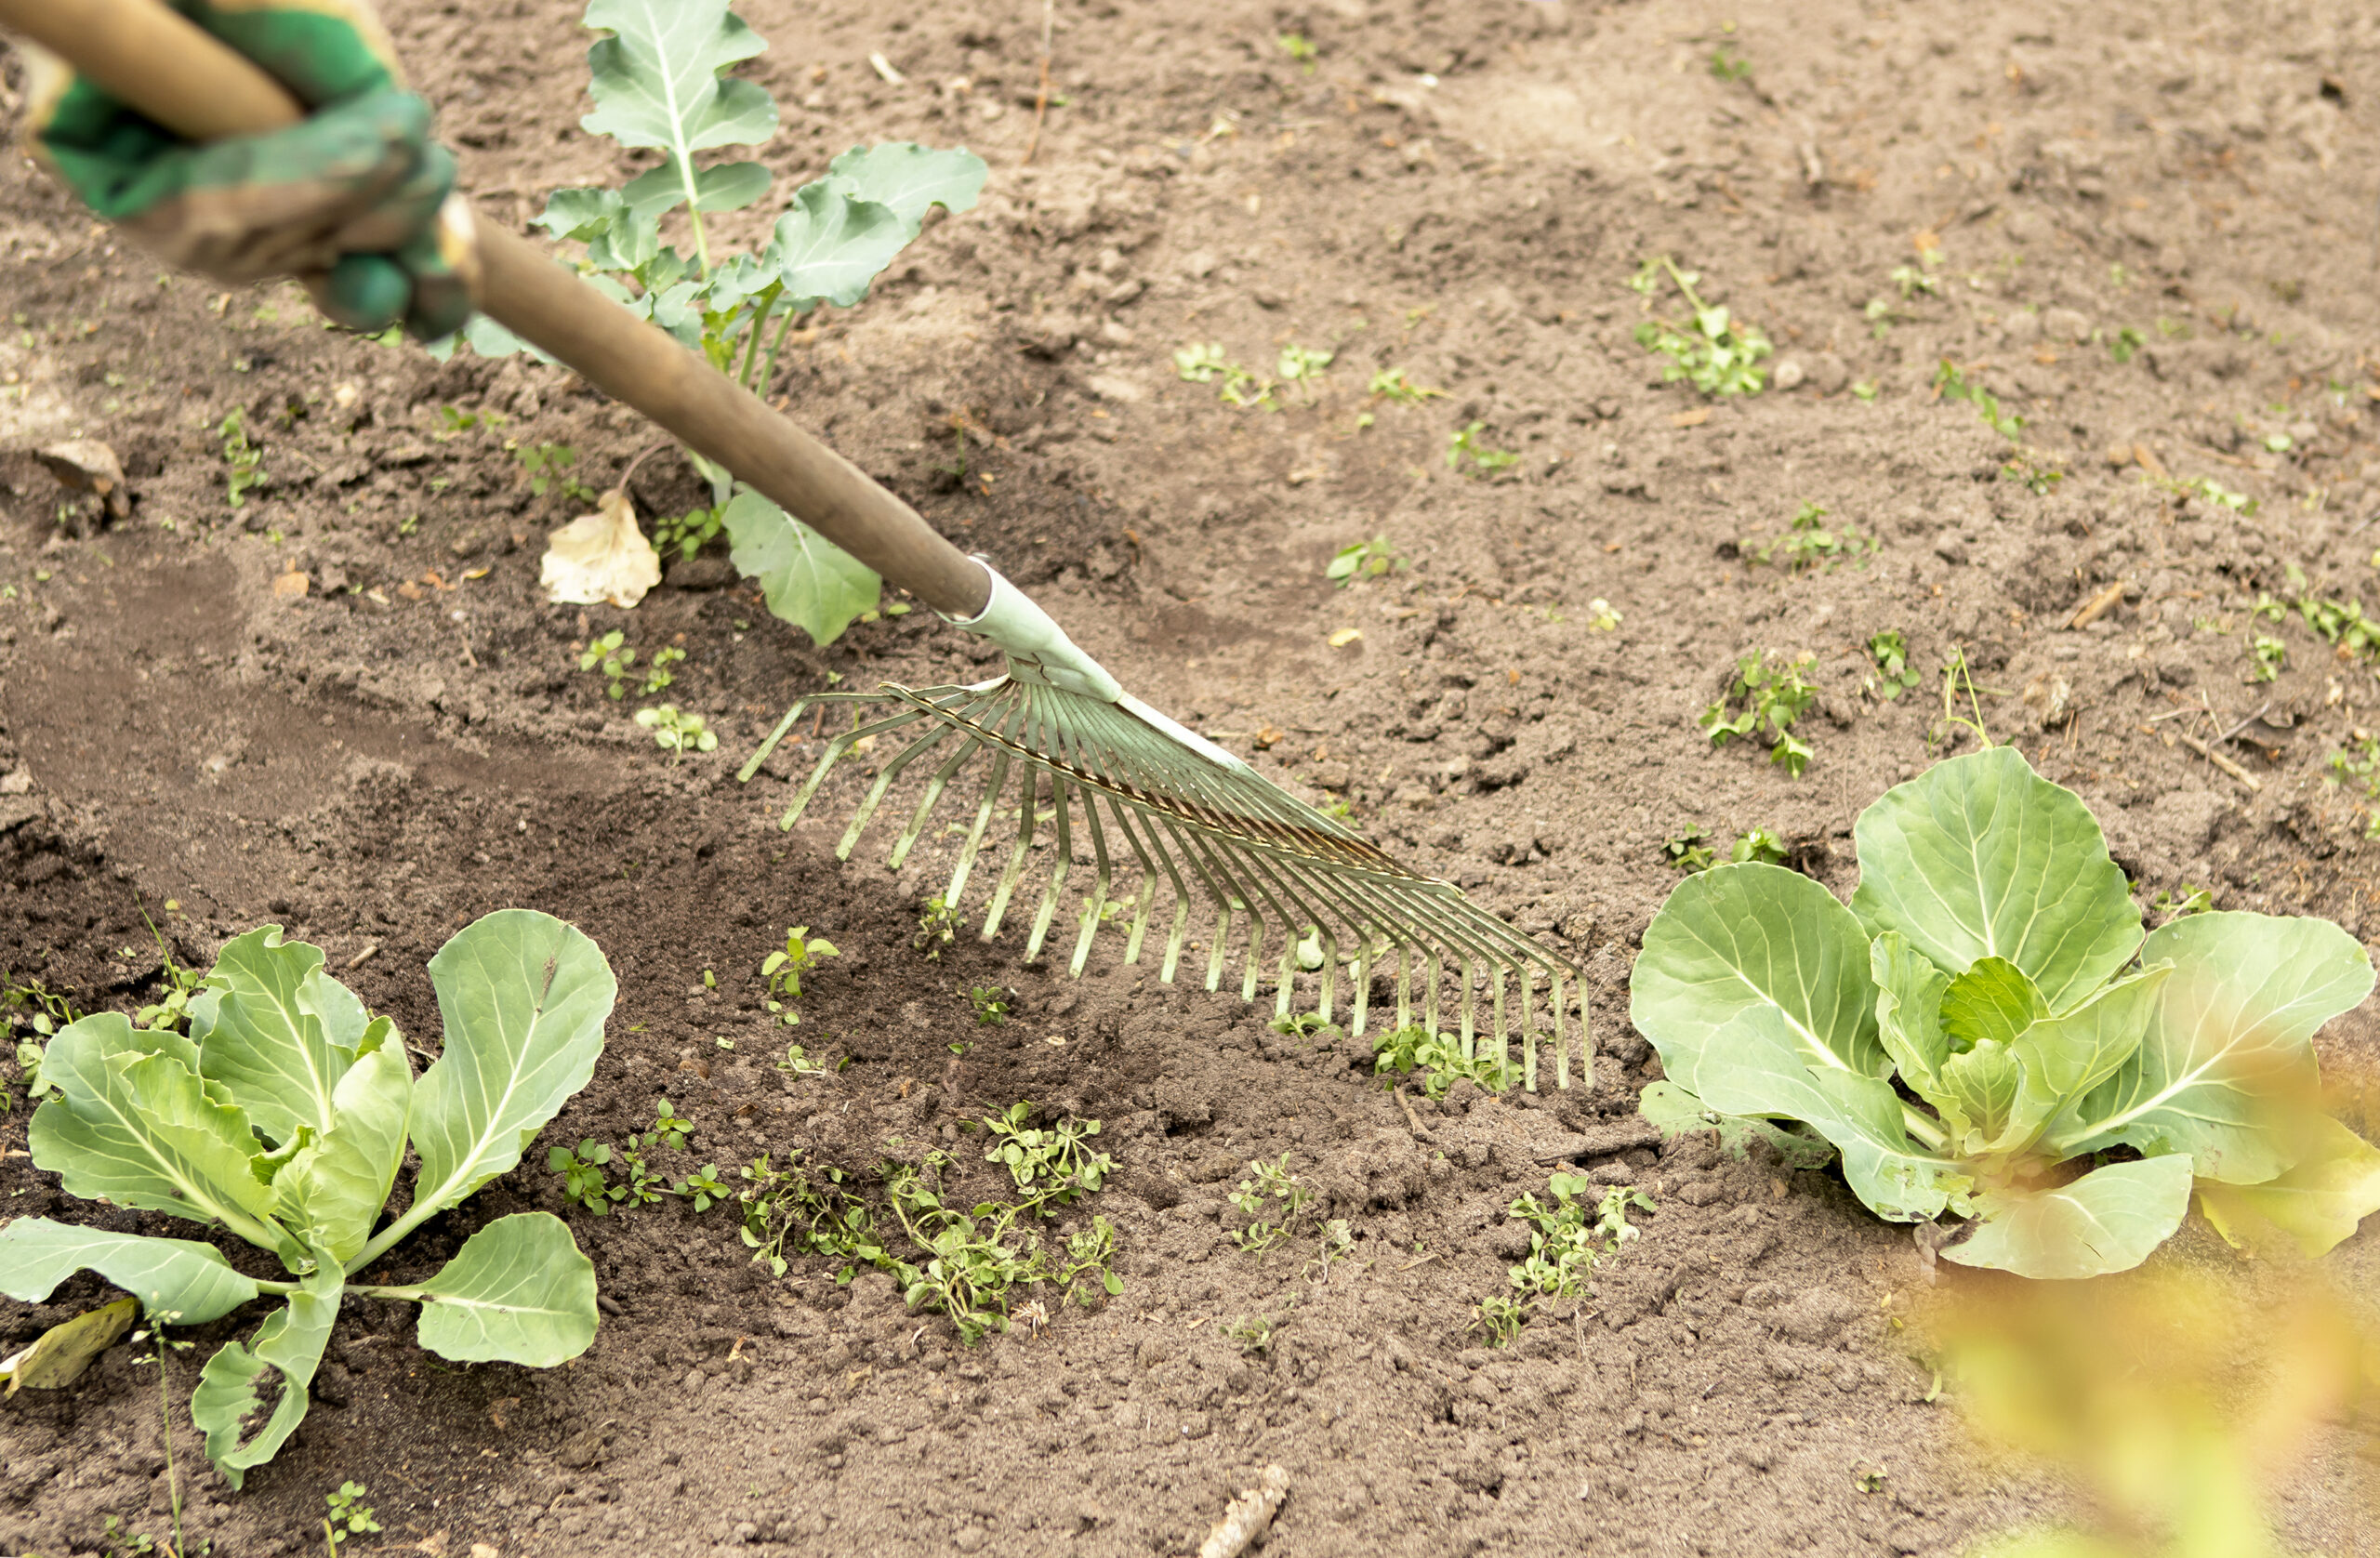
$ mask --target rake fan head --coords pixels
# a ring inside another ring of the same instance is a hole
[[[1083,897],[1069,971],[1078,977],[1109,908],[1118,865],[1138,875],[1123,961],[1137,964],[1161,883],[1170,887],[1173,906],[1159,977],[1171,983],[1190,932],[1195,905],[1211,914],[1205,987],[1220,988],[1237,927],[1243,999],[1254,1000],[1273,941],[1276,1013],[1287,1014],[1301,968],[1317,971],[1317,1015],[1330,1020],[1342,957],[1353,972],[1352,1034],[1363,1034],[1374,964],[1395,953],[1397,1027],[1414,1023],[1413,974],[1427,968],[1419,1021],[1439,1032],[1442,971],[1452,961],[1462,1052],[1475,1054],[1475,1003],[1483,986],[1491,1002],[1494,1058],[1505,1063],[1510,1023],[1522,1029],[1524,1085],[1537,1087],[1536,974],[1545,972],[1557,1087],[1569,1086],[1565,982],[1576,970],[1465,898],[1454,885],[1414,874],[1342,825],[1297,800],[1239,760],[1127,695],[1113,703],[1012,676],[976,685],[817,694],[796,703],[740,773],[747,781],[806,710],[835,702],[893,706],[834,735],[780,823],[790,829],[835,763],[863,739],[923,726],[898,752],[883,759],[836,851],[845,860],[892,786],[913,768],[927,775],[919,800],[891,851],[890,866],[903,865],[944,795],[971,767],[981,772],[981,794],[942,902],[955,913],[1006,794],[1017,818],[1014,842],[990,895],[980,939],[996,937],[1030,861],[1040,825],[1051,825],[1051,863],[1025,956],[1038,959],[1059,909],[1080,833],[1087,840],[1093,877]],[[1517,1002],[1507,1004],[1507,977],[1518,974]]]

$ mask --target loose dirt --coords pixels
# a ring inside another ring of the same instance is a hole
[[[1632,1111],[1656,1063],[1625,1022],[1627,971],[1683,829],[1776,831],[1797,865],[1847,893],[1857,810],[1969,736],[1943,725],[1938,666],[1964,648],[1989,729],[2091,802],[2144,900],[2204,885],[2222,906],[2322,914],[2380,937],[2369,809],[2327,766],[2380,711],[2373,673],[2256,601],[2373,591],[2375,18],[2358,7],[1807,5],[1754,16],[1693,4],[1059,5],[1051,106],[1031,166],[1039,9],[752,1],[785,126],[762,153],[787,191],[858,140],[970,144],[994,169],[979,207],[934,226],[869,298],[787,353],[787,409],[1028,588],[1127,685],[1561,951],[1581,967],[1597,1053],[1570,1090],[1398,1103],[1352,1040],[1274,1035],[1265,1008],[1158,982],[1104,938],[1081,984],[967,936],[934,962],[910,944],[936,861],[885,873],[886,829],[840,866],[831,850],[862,778],[839,777],[790,835],[774,824],[818,743],[793,744],[748,787],[732,771],[802,690],[979,678],[984,657],[921,612],[863,625],[823,653],[772,619],[718,551],[684,563],[635,612],[547,606],[536,584],[544,535],[584,506],[531,493],[501,442],[568,443],[601,487],[656,435],[557,369],[425,357],[323,330],[292,287],[222,295],[121,246],[20,159],[1,175],[0,444],[103,437],[125,457],[132,515],[95,527],[29,456],[9,454],[0,548],[0,964],[103,1006],[153,995],[160,964],[143,905],[187,962],[261,921],[283,922],[428,1050],[438,1031],[423,960],[469,918],[516,904],[572,918],[607,950],[623,989],[604,1062],[548,1137],[623,1140],[666,1094],[697,1128],[684,1168],[798,1150],[864,1170],[894,1137],[978,1155],[960,1125],[1021,1099],[1104,1120],[1124,1294],[968,1349],[876,1276],[754,1267],[721,1211],[571,1217],[607,1301],[593,1350],[558,1371],[447,1365],[415,1347],[407,1314],[350,1303],[299,1436],[233,1496],[176,1432],[195,1551],[273,1556],[318,1548],[324,1493],[364,1482],[393,1551],[651,1555],[759,1551],[1185,1552],[1269,1461],[1291,1477],[1270,1551],[1943,1554],[2054,1503],[2056,1489],[1975,1456],[1901,1321],[1925,1296],[1917,1248],[1821,1172],[1651,1142]],[[522,223],[553,188],[639,170],[587,134],[576,6],[404,3],[387,14],[484,211]],[[0,1547],[55,1556],[169,1530],[153,1374],[119,1347],[73,1389],[0,1407]],[[1501,1207],[1566,1162],[1657,1202],[1582,1303],[1488,1350],[1472,1319],[1523,1248]],[[1633,340],[1639,261],[1667,252],[1778,344],[1768,392],[1708,406]],[[1704,740],[1694,720],[1751,651],[1817,655],[1805,776]],[[711,718],[721,750],[673,765],[573,653],[607,629],[687,651],[669,697]],[[1259,1260],[1233,1247],[1226,1195],[1252,1159],[1287,1153],[1357,1244],[1325,1270],[1310,1236]],[[1319,388],[1242,411],[1173,373],[1172,351],[1210,341],[1263,373],[1289,343],[1338,351]],[[428,1272],[488,1217],[563,1204],[538,1146],[527,1163],[391,1258],[395,1280]],[[1809,500],[1880,545],[1868,562],[1792,575],[1748,560]],[[836,940],[790,1036],[760,1009],[759,963],[794,923]],[[0,1121],[2,1208],[134,1228],[159,1221],[68,1201],[22,1156],[23,1109]],[[2351,1479],[2336,1446],[2285,1499],[2291,1539],[2345,1548]],[[229,509],[217,423],[242,404],[271,483]],[[2032,464],[1934,381],[1946,356],[2022,418]],[[1340,591],[1322,573],[1335,548],[1381,535],[1411,567]],[[0,1351],[96,1298],[86,1277],[44,1305],[0,1304]],[[656,457],[633,488],[647,518],[695,507],[693,472]],[[1926,680],[1883,700],[1866,640],[1892,629]],[[1509,472],[1449,471],[1448,434],[1474,421]],[[2370,1006],[2324,1037],[2334,1067],[2380,1050]],[[771,1064],[789,1036],[847,1068],[795,1080]],[[1365,392],[1388,368],[1445,397],[1404,405]],[[977,1027],[967,989],[1013,987],[1010,1022]],[[2159,473],[2255,499],[2254,514],[2156,484]],[[2251,682],[2254,633],[2286,643],[2277,678]],[[442,441],[443,404],[509,420]],[[224,1324],[170,1364],[181,1397]],[[1277,1334],[1252,1356],[1224,1332],[1259,1316]],[[2371,1290],[2371,1234],[2337,1259]],[[2171,1258],[2228,1260],[2200,1229]]]

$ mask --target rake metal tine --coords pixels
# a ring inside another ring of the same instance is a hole
[[[1158,833],[1159,822],[1144,813],[1141,824],[1148,832],[1148,848],[1156,853],[1172,885],[1176,907],[1160,973],[1161,983],[1172,984],[1189,921],[1191,895],[1174,858]],[[1117,819],[1133,838],[1137,848],[1140,842],[1138,832],[1129,825],[1127,811],[1111,797]],[[1144,881],[1144,897],[1153,894],[1153,883]]]
[[[865,725],[859,724],[829,740],[822,758],[780,820],[780,830],[790,830],[822,782],[829,767],[859,739],[904,727],[925,717],[919,711],[908,710]]]
[[[797,700],[739,771],[737,776],[739,783],[748,782],[790,730],[803,711],[817,700],[813,697],[804,697]]]
[[[1505,1022],[1505,970],[1501,964],[1493,967],[1490,974],[1496,1061],[1500,1073],[1509,1064],[1509,1050]],[[1522,1011],[1526,1018],[1526,1001]]]
[[[1136,900],[1134,916],[1129,933],[1124,963],[1129,966],[1137,964],[1156,890],[1157,869],[1136,832],[1130,825],[1120,804],[1113,795],[1106,798],[1110,814],[1118,831],[1130,844],[1140,865],[1141,879]]]
[[[1110,880],[1111,866],[1104,834],[1098,820],[1096,792],[1082,791],[1086,827],[1091,838],[1096,865],[1094,883],[1085,906],[1077,944],[1070,965],[1070,974],[1078,978],[1082,972],[1092,940],[1105,904]]]
[[[1350,1037],[1362,1038],[1365,1030],[1369,983],[1369,968],[1372,953],[1372,943],[1368,936],[1360,945],[1354,968],[1355,995]]]
[[[889,859],[888,867],[896,871],[900,869],[922,831],[930,814],[959,769],[981,749],[981,743],[971,734],[962,745],[933,774],[908,825],[897,839]]]
[[[1071,863],[1071,838],[1069,825],[1069,797],[1064,781],[1053,771],[1050,776],[1055,818],[1054,865],[1033,924],[1025,953],[1026,963],[1037,959],[1058,903]]]
[[[987,943],[996,936],[1009,901],[1025,863],[1031,844],[1035,824],[1037,799],[1037,766],[1029,763],[1025,768],[1022,784],[1022,812],[1017,843],[1009,864],[998,883],[979,939]]]
[[[1442,957],[1434,944],[1428,947],[1429,964],[1426,985],[1426,1008],[1423,1020],[1425,1030],[1431,1037],[1435,1037],[1439,1031],[1438,1017],[1440,1009],[1438,991]]]
[[[1460,1040],[1461,1052],[1465,1060],[1475,1059],[1474,1008],[1472,958],[1466,955],[1461,958],[1461,1017]]]
[[[1520,1028],[1522,1036],[1524,1081],[1525,1090],[1537,1091],[1538,1063],[1537,1059],[1538,1035],[1531,1023],[1531,1009],[1534,994],[1535,969],[1531,966],[1523,966],[1522,980]]]
[[[1569,1086],[1568,1072],[1568,1048],[1565,1032],[1565,1008],[1564,983],[1558,969],[1552,974],[1554,1027],[1556,1064],[1556,1087],[1565,1089]],[[1583,1056],[1591,1067],[1592,1050],[1582,1043]],[[1588,1027],[1582,1001],[1581,1023],[1583,1039]]]
[[[1243,955],[1242,1000],[1253,1002],[1257,984],[1257,959],[1261,957],[1264,932],[1264,918],[1254,893],[1227,870],[1221,851],[1212,840],[1194,837],[1193,849],[1202,848],[1210,852],[1210,870],[1232,889],[1231,902],[1246,915],[1248,926]],[[1220,978],[1220,965],[1210,965],[1210,989],[1216,988]],[[1218,939],[1218,954],[1223,944]]]
[[[909,763],[949,735],[955,728],[946,724],[936,724],[931,733],[911,743],[880,767],[877,776],[853,817],[835,852],[838,860],[846,860],[892,783]]]
[[[945,905],[955,914],[971,870],[996,807],[1011,760],[1008,750],[995,747],[989,774],[974,820],[963,845],[944,899]]]
[[[1400,942],[1397,946],[1398,957],[1398,974],[1396,985],[1397,1010],[1396,1028],[1402,1030],[1410,1026],[1410,984],[1415,953],[1411,943]]]
[[[1203,856],[1195,849],[1172,818],[1162,813],[1151,813],[1156,824],[1163,827],[1176,850],[1207,891],[1219,915],[1211,942],[1205,988],[1211,992],[1219,988],[1234,904],[1233,895],[1215,878]],[[1177,916],[1177,939],[1186,921],[1186,911]],[[1171,968],[1174,953],[1169,948],[1168,969]],[[1152,838],[1157,838],[1153,828]]]

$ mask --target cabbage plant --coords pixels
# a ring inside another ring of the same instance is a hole
[[[528,1142],[590,1077],[617,985],[602,953],[585,934],[543,913],[509,909],[482,918],[451,939],[428,965],[443,1027],[443,1054],[416,1077],[401,1034],[324,970],[323,952],[267,926],[229,942],[191,1008],[189,1034],[139,1028],[118,1012],[81,1018],[50,1040],[42,1070],[57,1089],[29,1124],[31,1156],[75,1195],[217,1227],[277,1257],[286,1279],[251,1276],[212,1242],[115,1233],[27,1217],[0,1229],[0,1292],[40,1302],[75,1271],[87,1269],[139,1297],[153,1322],[189,1327],[212,1322],[263,1296],[284,1300],[245,1341],[227,1341],[205,1365],[190,1406],[212,1460],[235,1488],[297,1430],[343,1295],[416,1302],[420,1343],[445,1358],[553,1367],[585,1351],[598,1327],[594,1271],[560,1219],[540,1211],[490,1221],[427,1281],[390,1285],[349,1280],[392,1253],[412,1232],[517,1165]],[[417,1164],[403,1211],[380,1221],[410,1142]]]
[[[1724,865],[1682,881],[1646,931],[1633,978],[1632,1020],[1659,1052],[1668,1079],[1648,1089],[1642,1108],[1656,1121],[1740,1116],[1803,1122],[1837,1148],[1848,1185],[1880,1217],[1903,1221],[1969,1218],[1944,1258],[2035,1277],[2084,1277],[2134,1267],[2181,1225],[2195,1186],[2226,1236],[2275,1229],[2310,1256],[2329,1249],[2380,1204],[2380,1152],[2316,1108],[2315,1031],[2368,996],[2375,976],[2362,946],[2328,920],[2228,912],[2190,915],[2148,932],[2096,823],[2078,796],[2035,775],[2015,748],[1996,747],[1945,761],[1877,799],[1856,823],[1860,881],[1847,907],[1814,879],[1767,864]]]

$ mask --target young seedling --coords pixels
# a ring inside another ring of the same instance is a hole
[[[1786,533],[1756,549],[1747,541],[1740,549],[1759,564],[1776,562],[1792,574],[1813,571],[1823,573],[1846,561],[1864,570],[1870,558],[1882,549],[1879,542],[1853,527],[1831,528],[1825,524],[1831,511],[1816,503],[1804,500]]]
[[[957,914],[939,893],[924,898],[911,943],[913,948],[921,951],[928,961],[938,961],[945,949],[955,943],[959,922]]]
[[[2380,663],[2380,617],[2367,616],[2359,600],[2324,599],[2308,595],[2299,601],[2298,611],[2310,630],[2334,647],[2340,660]]]
[[[1867,687],[1884,701],[1896,701],[1904,692],[1920,684],[1924,675],[1910,666],[1904,635],[1899,630],[1884,630],[1869,638],[1866,646],[1877,675],[1867,679]]]
[[[1310,75],[1316,73],[1318,49],[1304,34],[1292,32],[1279,34],[1276,41],[1280,49],[1292,59],[1300,63],[1304,73]]]
[[[1194,344],[1172,353],[1178,376],[1183,382],[1218,383],[1218,398],[1236,407],[1272,411],[1280,409],[1271,397],[1275,382],[1259,378],[1255,374],[1228,360],[1221,343]]]
[[[627,682],[637,658],[637,651],[625,646],[623,631],[614,629],[590,641],[578,657],[580,670],[600,674],[607,680],[607,695],[615,702],[623,700],[628,691]]]
[[[1623,621],[1622,614],[1606,600],[1598,597],[1591,599],[1587,607],[1587,623],[1592,631],[1615,632]]]
[[[2287,665],[2287,647],[2284,640],[2268,634],[2256,633],[2250,636],[2248,644],[2251,667],[2248,680],[2253,683],[2264,683],[2275,680]]]
[[[1975,407],[1979,417],[2012,444],[2020,442],[2025,421],[2021,416],[2003,411],[1997,398],[1978,385],[1971,383],[1950,358],[1941,359],[1932,388],[1938,399],[1965,401]]]
[[[724,506],[698,507],[681,516],[657,518],[654,521],[652,542],[656,551],[666,557],[674,552],[680,560],[691,559],[722,533]]]
[[[245,406],[237,404],[229,411],[216,429],[226,471],[228,507],[236,511],[245,506],[246,493],[270,484],[270,475],[263,469],[261,451],[250,441],[245,423]]]
[[[2146,343],[2146,338],[2138,329],[2128,325],[2121,328],[2107,341],[2112,361],[2119,365],[2130,363]]]
[[[1929,733],[1929,743],[1945,738],[1954,729],[1964,729],[1974,735],[1982,748],[1990,749],[1995,744],[1988,733],[1979,702],[1979,694],[2006,695],[2002,691],[1979,687],[1974,680],[1963,646],[1953,646],[1950,656],[1941,669],[1943,711],[1941,720]],[[1964,695],[1968,713],[1959,714],[1959,700]]]
[[[1707,842],[1707,834],[1699,825],[1689,825],[1679,832],[1667,838],[1662,847],[1664,856],[1673,866],[1689,873],[1706,870],[1716,863],[1716,857]]]
[[[1322,376],[1325,370],[1334,359],[1335,353],[1329,350],[1289,345],[1281,348],[1276,365],[1277,376],[1283,383],[1298,385],[1303,390],[1308,403],[1313,400],[1313,384]]]
[[[2177,889],[2161,889],[2151,904],[2151,911],[2162,917],[2162,923],[2210,911],[2214,907],[2212,891],[2185,882]]]
[[[1269,1356],[1276,1336],[1279,1324],[1270,1315],[1257,1314],[1239,1317],[1220,1327],[1224,1338],[1234,1343],[1244,1356],[1253,1360]]]
[[[1326,1031],[1334,1032],[1339,1030],[1317,1013],[1286,1013],[1276,1016],[1266,1024],[1272,1031],[1287,1037],[1306,1038]]]
[[[789,928],[784,948],[770,952],[760,969],[768,991],[762,1006],[787,1026],[798,1025],[800,1018],[792,1004],[802,995],[803,977],[821,959],[840,956],[838,948],[825,938],[810,936],[806,925]]]
[[[1249,1166],[1250,1178],[1243,1179],[1229,1198],[1232,1205],[1251,1221],[1246,1228],[1231,1233],[1233,1243],[1244,1251],[1261,1255],[1296,1235],[1296,1224],[1313,1201],[1313,1193],[1289,1168],[1289,1155],[1284,1152],[1276,1161],[1257,1160]],[[1268,1202],[1273,1203],[1271,1218],[1267,1219]]]
[[[1383,536],[1377,535],[1370,540],[1353,543],[1339,549],[1333,556],[1326,570],[1326,576],[1342,588],[1361,579],[1380,577],[1409,568],[1409,560]]]
[[[2195,1201],[2232,1240],[2285,1239],[2304,1260],[2320,1257],[2380,1206],[2380,1152],[2317,1108],[2316,1033],[2328,1019],[2361,1005],[2373,985],[2371,958],[2355,938],[2325,920],[2226,912],[2193,913],[2150,931],[2088,807],[2075,794],[2037,776],[2015,747],[2002,746],[1945,760],[1867,807],[1854,827],[1860,878],[1849,906],[1810,878],[1762,865],[1726,865],[1682,882],[1648,928],[1632,976],[1632,1019],[1659,1054],[1673,1091],[1719,1115],[1801,1120],[1843,1150],[1843,1175],[1856,1195],[1887,1221],[1970,1220],[1938,1258],[2044,1281],[2130,1270],[2177,1230]]]
[[[1518,1079],[1519,1068],[1509,1061],[1500,1061],[1484,1051],[1466,1055],[1456,1036],[1432,1033],[1423,1025],[1416,1024],[1374,1036],[1374,1071],[1386,1087],[1395,1087],[1395,1077],[1421,1072],[1424,1095],[1435,1101],[1442,1099],[1457,1080],[1469,1080],[1489,1093],[1504,1092]]]
[[[1708,59],[1708,68],[1713,78],[1724,83],[1734,83],[1747,81],[1751,78],[1752,69],[1748,60],[1724,46],[1712,51]]]
[[[1461,470],[1462,458],[1468,457],[1473,463],[1473,473],[1496,476],[1518,464],[1521,456],[1513,452],[1483,447],[1477,442],[1487,424],[1481,420],[1474,420],[1465,427],[1450,434],[1448,445],[1445,455],[1445,464],[1449,470]]]
[[[1667,255],[1646,260],[1628,284],[1645,297],[1648,310],[1665,272],[1691,310],[1691,330],[1657,316],[1638,323],[1633,335],[1639,345],[1671,361],[1663,373],[1664,381],[1690,380],[1700,392],[1712,397],[1758,393],[1766,384],[1759,362],[1773,353],[1772,344],[1755,327],[1737,323],[1727,307],[1704,305],[1693,288],[1700,279],[1699,272],[1680,271]]]
[[[567,473],[577,462],[577,450],[570,444],[540,443],[531,446],[518,444],[508,439],[506,446],[522,469],[533,496],[542,496],[557,486],[567,496],[580,503],[594,503],[598,495]]]
[[[205,1364],[190,1408],[214,1464],[234,1488],[297,1431],[337,1309],[348,1295],[420,1305],[419,1341],[444,1358],[553,1367],[586,1351],[598,1325],[593,1269],[559,1219],[538,1212],[489,1221],[431,1277],[402,1287],[354,1281],[419,1227],[519,1165],[525,1145],[591,1076],[616,986],[599,949],[580,932],[545,915],[515,910],[488,915],[458,932],[430,962],[430,980],[446,1021],[441,1057],[416,1080],[403,1038],[324,971],[322,952],[265,927],[227,943],[190,1013],[190,1034],[138,1029],[120,1012],[82,1017],[52,1038],[43,1066],[56,1091],[33,1115],[27,1140],[34,1167],[60,1174],[67,1195],[185,1219],[235,1236],[278,1258],[289,1280],[263,1280],[231,1265],[213,1245],[20,1217],[0,1230],[0,1293],[38,1304],[80,1269],[139,1291],[152,1319],[205,1326],[265,1295],[286,1301],[248,1340],[228,1340]],[[416,1164],[402,1213],[382,1220],[406,1162]]]
[[[1367,393],[1400,404],[1416,405],[1430,398],[1445,398],[1445,390],[1415,385],[1406,369],[1392,367],[1376,371],[1367,385]]]
[[[1013,993],[997,985],[971,988],[968,993],[977,1026],[993,1026],[1005,1023],[1011,1012],[1011,998]]]
[[[1737,839],[1730,851],[1730,861],[1739,864],[1752,862],[1775,865],[1782,864],[1788,858],[1789,851],[1783,840],[1775,833],[1764,828],[1754,827],[1748,830]]]
[[[717,1165],[705,1163],[699,1169],[670,1185],[670,1193],[690,1199],[694,1212],[700,1214],[707,1211],[711,1206],[722,1203],[730,1198],[731,1189],[717,1177]]]
[[[718,745],[717,733],[708,729],[703,717],[668,704],[640,709],[634,717],[637,725],[651,731],[659,748],[673,753],[673,760],[681,760],[688,751],[706,753],[715,750]]]
[[[325,1496],[327,1510],[324,1526],[327,1545],[335,1558],[340,1544],[352,1536],[380,1533],[383,1529],[373,1508],[362,1502],[369,1490],[365,1485],[348,1480],[337,1490]]]
[[[1740,657],[1729,693],[1705,709],[1698,721],[1714,746],[1765,729],[1771,746],[1770,763],[1799,778],[1815,753],[1791,732],[1792,725],[1817,697],[1817,689],[1804,674],[1815,662],[1815,656],[1806,654],[1789,660],[1756,651]],[[1729,709],[1737,704],[1741,706],[1731,716]]]
[[[685,660],[686,653],[682,648],[668,646],[655,651],[643,680],[642,694],[648,696],[655,695],[674,683],[675,674],[669,667]]]
[[[1584,1296],[1587,1281],[1596,1263],[1639,1235],[1626,1219],[1630,1208],[1654,1209],[1653,1200],[1632,1185],[1609,1186],[1592,1203],[1584,1198],[1595,1188],[1586,1176],[1558,1169],[1549,1177],[1550,1206],[1532,1193],[1523,1193],[1507,1206],[1507,1215],[1530,1225],[1530,1248],[1523,1261],[1508,1269],[1509,1293],[1482,1302],[1475,1314],[1492,1346],[1513,1340],[1531,1311],[1539,1307]]]
[[[2348,744],[2330,755],[2327,763],[2330,772],[2324,781],[2360,795],[2367,822],[2366,837],[2380,840],[2380,737],[2360,727],[2351,733]]]

